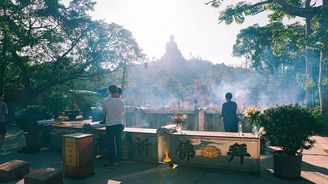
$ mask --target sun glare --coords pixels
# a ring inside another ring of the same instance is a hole
[[[159,53],[157,57],[163,54],[165,50],[165,45],[168,40],[169,35],[174,34],[176,29],[175,23],[173,20],[176,15],[175,10],[174,1],[170,0],[166,1],[161,1],[157,0],[153,1],[146,0],[134,1],[132,0],[129,8],[129,22],[127,25],[131,26],[131,30],[135,30],[133,34],[142,48],[144,48],[147,53]],[[148,56],[152,58],[152,54]],[[126,28],[130,29],[130,27]]]
[[[240,28],[244,28],[248,25],[232,25],[218,24],[217,16],[217,10],[205,5],[206,0],[195,1],[185,0],[95,0],[97,3],[95,9],[91,14],[94,19],[102,19],[108,22],[113,22],[118,24],[131,31],[134,37],[144,52],[150,58],[155,58],[159,59],[165,53],[165,46],[172,34],[175,36],[175,41],[185,58],[189,59],[191,55],[212,61],[213,63],[222,62],[235,64],[241,62],[231,56],[233,43]],[[263,19],[253,18],[258,22]]]

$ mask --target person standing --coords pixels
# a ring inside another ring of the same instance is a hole
[[[108,89],[109,89],[109,94],[110,96],[104,101],[102,106],[103,112],[105,116],[105,121],[107,136],[109,156],[109,162],[103,165],[106,167],[111,168],[116,168],[117,166],[121,166],[122,163],[121,163],[123,155],[122,140],[122,136],[124,127],[123,122],[125,110],[125,106],[124,102],[120,97],[118,90],[118,86],[114,85],[110,85]]]
[[[226,101],[224,104],[223,102],[221,115],[223,118],[223,120],[225,132],[237,132],[238,130],[238,124],[239,120],[236,113],[237,109],[237,104],[233,101],[232,100],[232,94],[230,93],[226,93],[225,96]]]
[[[120,87],[118,87],[117,99],[118,98],[124,99],[123,98],[122,94],[123,90],[121,87]]]
[[[2,146],[4,142],[7,129],[6,126],[6,119],[5,117],[8,113],[8,109],[7,105],[4,101],[4,96],[2,95],[0,95],[0,151],[3,151]]]

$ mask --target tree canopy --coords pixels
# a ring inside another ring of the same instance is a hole
[[[35,1],[23,0],[2,0],[0,4],[0,46],[1,54],[0,87],[2,93],[8,93],[8,91],[17,91],[11,94],[23,93],[27,103],[32,103],[37,96],[48,91],[55,86],[64,84],[75,79],[86,79],[91,80],[95,77],[112,72],[120,68],[125,64],[140,60],[143,56],[141,50],[132,36],[131,32],[114,23],[109,24],[103,21],[92,20],[88,13],[93,10],[95,3],[91,0],[73,0],[67,5],[62,4],[60,0],[39,0]]]
[[[241,1],[236,3],[231,1],[217,0],[212,0],[206,4],[210,4],[213,8],[221,8],[224,2],[228,4],[224,9],[219,12],[219,21],[228,24],[235,22],[238,23],[243,23],[246,16],[252,16],[264,12],[268,12],[269,14],[268,18],[271,23],[276,22],[283,23],[283,18],[286,17],[290,18],[297,17],[305,18],[305,25],[304,34],[301,33],[300,26],[286,27],[286,26],[275,28],[274,34],[272,34],[271,38],[273,42],[273,54],[281,59],[283,58],[283,50],[289,44],[293,44],[295,49],[293,53],[295,58],[296,54],[305,56],[306,63],[305,66],[306,77],[313,81],[316,80],[318,84],[318,89],[321,109],[324,114],[328,115],[328,85],[322,81],[327,81],[328,77],[328,62],[327,55],[328,49],[327,38],[328,34],[327,30],[328,26],[328,0],[323,0],[320,2],[308,0],[275,0]],[[314,94],[311,87],[306,89],[306,101],[309,106],[313,103],[308,100],[313,98]],[[315,77],[313,70],[313,64],[318,63],[319,69],[319,73]],[[318,50],[321,54],[320,60],[315,58],[315,54],[310,50]],[[249,53],[249,57],[257,58],[256,54]],[[269,62],[274,63],[277,61],[273,59]],[[253,51],[258,47],[252,47]],[[238,43],[235,49],[238,49]]]

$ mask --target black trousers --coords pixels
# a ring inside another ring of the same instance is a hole
[[[224,122],[224,126],[225,132],[238,132],[238,123],[232,122]]]
[[[0,133],[1,135],[5,135],[7,131],[6,123],[4,122],[0,122]]]
[[[122,160],[123,156],[122,137],[124,126],[121,124],[117,124],[119,125],[108,126],[106,127],[107,135],[108,146],[109,158],[109,162],[112,163],[118,162]]]

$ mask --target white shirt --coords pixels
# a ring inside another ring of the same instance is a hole
[[[119,98],[109,97],[103,102],[102,107],[102,109],[105,115],[105,122],[106,126],[111,126],[119,124],[123,124],[123,120],[125,111],[125,105],[123,100]]]

